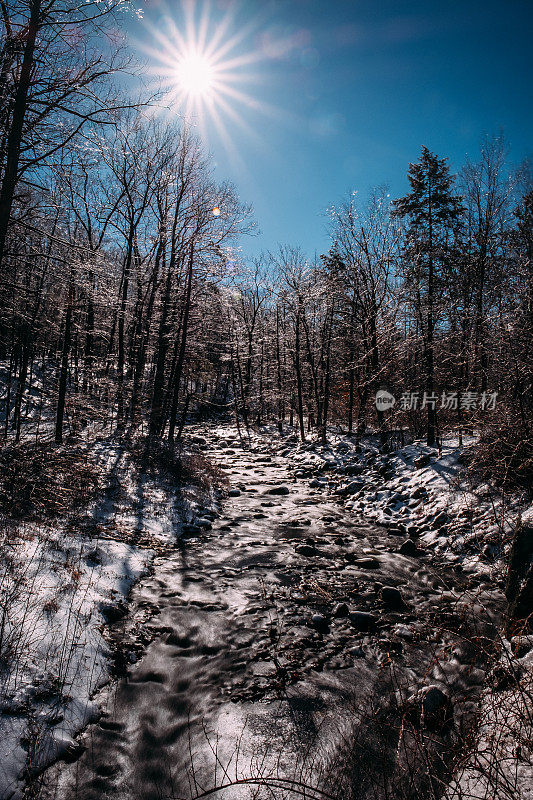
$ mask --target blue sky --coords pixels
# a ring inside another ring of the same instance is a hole
[[[227,16],[231,17],[225,39],[235,34],[242,36],[230,55],[257,54],[257,62],[233,70],[242,81],[237,86],[253,100],[252,108],[238,101],[230,101],[243,126],[228,116],[222,116],[231,147],[229,151],[213,123],[207,122],[208,145],[215,158],[217,178],[234,182],[243,200],[253,204],[260,234],[242,241],[244,254],[252,256],[279,243],[299,244],[309,255],[329,249],[324,210],[356,189],[363,199],[371,187],[388,183],[392,197],[406,193],[408,163],[417,159],[422,143],[441,156],[448,156],[453,170],[458,170],[468,156],[475,161],[482,135],[504,131],[510,147],[510,160],[515,163],[532,154],[531,44],[533,29],[533,2],[529,0],[447,0],[352,0],[260,0],[215,0],[207,4],[196,0],[197,19],[207,10],[210,21],[208,39]],[[165,15],[170,15],[181,32],[185,28],[181,3],[146,0],[144,20],[129,24],[134,39],[159,48],[149,27],[169,32]]]

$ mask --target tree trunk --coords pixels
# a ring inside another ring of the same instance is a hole
[[[194,255],[194,243],[191,243],[187,272],[186,294],[185,298],[180,346],[174,379],[173,395],[170,409],[169,420],[168,440],[171,444],[174,439],[174,434],[176,423],[180,384],[182,375],[185,358],[187,341],[189,317],[190,317],[193,275]]]
[[[55,430],[55,442],[61,445],[63,438],[63,425],[68,374],[68,362],[70,349],[72,320],[72,309],[74,297],[74,288],[71,282],[68,291],[68,296],[65,313],[64,331],[60,372],[59,378],[58,397]]]
[[[300,312],[298,311],[296,316],[295,335],[295,367],[297,382],[297,390],[298,416],[301,441],[305,441],[304,413],[303,410],[303,393],[301,369],[300,356]]]
[[[30,15],[25,42],[24,52],[20,75],[14,100],[12,118],[7,142],[6,165],[0,193],[0,268],[5,254],[5,246],[12,208],[15,189],[17,182],[22,136],[27,107],[27,101],[34,61],[35,45],[40,23],[41,0],[30,0]]]

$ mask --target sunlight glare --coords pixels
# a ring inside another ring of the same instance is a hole
[[[177,70],[178,80],[181,88],[186,94],[198,97],[207,95],[213,87],[213,66],[208,58],[198,53],[190,53],[183,58],[178,65]]]
[[[157,26],[147,22],[147,27],[154,40],[154,46],[144,42],[139,45],[152,61],[151,70],[157,92],[162,88],[161,113],[179,113],[188,124],[195,126],[205,143],[216,132],[229,157],[243,169],[244,165],[228,127],[227,122],[235,125],[260,147],[265,148],[266,144],[259,131],[246,120],[243,111],[248,109],[272,116],[279,116],[278,110],[256,97],[255,92],[246,91],[246,86],[260,78],[255,67],[265,61],[263,49],[244,50],[243,46],[256,29],[257,21],[237,26],[233,5],[220,17],[209,2],[201,4],[195,0],[178,0],[175,19],[168,9],[164,12]],[[213,127],[208,135],[208,121]],[[215,209],[213,215],[218,216]]]

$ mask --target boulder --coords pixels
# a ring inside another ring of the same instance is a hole
[[[401,545],[399,549],[399,553],[405,556],[412,557],[416,556],[418,551],[415,542],[411,539],[406,539]]]
[[[364,467],[359,464],[347,464],[344,471],[346,475],[351,476],[355,476],[359,475],[364,471]]]
[[[516,658],[521,658],[531,651],[533,648],[533,635],[520,635],[512,637],[511,642],[512,651]]]
[[[327,618],[323,615],[318,613],[314,613],[311,618],[311,624],[318,632],[323,634],[328,633],[330,629]]]
[[[287,495],[291,492],[287,486],[281,485],[282,486],[277,486],[270,489],[265,492],[269,495],[277,495],[281,496],[283,495]]]
[[[406,606],[401,593],[397,588],[389,586],[385,586],[381,588],[380,596],[382,601],[387,608],[393,610],[401,610]]]
[[[188,536],[194,536],[199,534],[202,530],[200,526],[195,524],[187,523],[182,525],[182,535],[187,537]]]
[[[377,617],[372,613],[364,611],[353,611],[349,613],[349,620],[356,629],[363,632],[367,632],[375,630],[377,623]]]
[[[342,603],[338,603],[333,611],[333,616],[336,618],[340,618],[347,617],[349,613],[349,609],[346,603],[340,602]]]
[[[112,624],[123,618],[127,612],[127,607],[122,603],[118,603],[114,604],[110,603],[100,603],[99,610],[107,624]]]
[[[354,494],[361,490],[364,485],[363,481],[357,480],[359,481],[351,481],[345,488],[345,494]]]
[[[295,548],[296,553],[303,555],[307,557],[311,557],[317,555],[318,551],[313,545],[309,544],[299,544]]]
[[[419,724],[428,729],[433,731],[437,731],[441,730],[453,721],[453,707],[450,698],[438,687],[434,685],[430,685],[421,689],[407,700],[407,704],[411,714]]]

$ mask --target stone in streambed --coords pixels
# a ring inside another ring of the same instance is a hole
[[[199,525],[194,524],[190,523],[187,523],[182,525],[182,536],[194,536],[200,534],[202,529]]]
[[[111,604],[103,603],[98,607],[107,624],[112,624],[123,618],[127,612],[127,607],[122,603]]]
[[[287,486],[281,485],[282,486],[277,486],[267,490],[266,494],[271,495],[287,495],[291,492]]]
[[[400,591],[397,588],[389,586],[385,586],[381,588],[381,599],[386,607],[393,610],[401,610],[406,606]]]
[[[450,698],[437,686],[431,685],[421,689],[407,700],[407,704],[410,709],[416,716],[419,723],[428,729],[437,731],[440,730],[453,720],[453,707]]]
[[[314,613],[311,618],[311,623],[314,628],[320,633],[329,633],[330,630],[327,618],[323,615],[318,613]]]
[[[352,563],[356,566],[363,569],[378,569],[380,566],[380,562],[377,558],[369,557],[355,558]]]
[[[415,543],[412,539],[406,539],[402,544],[399,549],[399,553],[405,556],[413,557],[417,555],[418,549]]]
[[[230,489],[228,493],[228,497],[239,497],[241,494],[241,490],[239,489]]]
[[[357,630],[365,632],[372,631],[376,628],[377,622],[376,616],[369,612],[361,611],[353,611],[349,613],[350,621]]]
[[[318,552],[315,546],[311,544],[301,544],[296,546],[295,550],[298,554],[303,555],[309,557],[316,555]]]
[[[349,612],[349,608],[346,603],[342,602],[342,603],[337,604],[333,611],[333,616],[336,618],[343,618],[348,616]]]
[[[511,640],[511,645],[512,651],[516,658],[521,658],[533,649],[533,635],[516,635]]]

